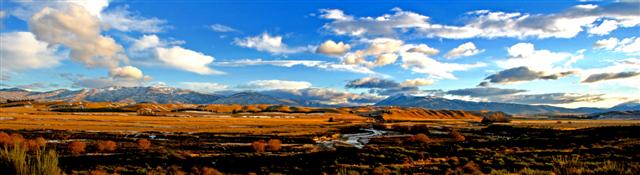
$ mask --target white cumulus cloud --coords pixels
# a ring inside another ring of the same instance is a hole
[[[323,43],[316,49],[316,53],[324,54],[329,55],[342,55],[349,51],[351,47],[349,44],[346,44],[342,42],[339,42],[337,43],[332,40],[328,40]]]
[[[620,52],[633,55],[640,55],[640,37],[633,37],[620,39],[613,37],[611,37],[611,38],[599,40],[594,44],[594,48],[601,49],[603,49],[611,51]]]
[[[135,67],[131,66],[123,66],[125,67],[120,67],[112,69],[111,69],[109,73],[110,77],[119,78],[141,79],[145,77],[144,76],[141,70]]]
[[[345,35],[361,37],[377,37],[382,36],[389,37],[407,33],[425,37],[435,37],[453,39],[509,37],[516,38],[534,37],[539,38],[572,38],[585,31],[592,34],[603,35],[620,28],[628,28],[640,25],[640,15],[638,11],[639,1],[619,1],[600,6],[596,5],[578,5],[556,13],[541,14],[480,10],[466,13],[466,22],[462,25],[452,25],[433,23],[428,16],[396,8],[392,9],[394,13],[377,16],[359,17],[353,17],[338,9],[322,10],[320,17],[331,21],[323,26],[324,29],[338,35]]]
[[[422,86],[431,85],[435,82],[433,79],[421,78],[417,78],[415,79],[408,79],[400,83],[400,86],[405,87],[411,87]]]
[[[419,73],[427,74],[433,78],[442,79],[456,79],[452,72],[459,71],[463,71],[468,70],[474,68],[483,67],[487,65],[483,63],[468,64],[448,63],[440,62],[424,54],[416,52],[401,52],[402,62],[402,68],[409,69],[414,72]]]
[[[113,38],[101,35],[100,30],[100,24],[97,17],[90,14],[85,8],[75,5],[69,5],[67,9],[64,11],[46,7],[37,13],[33,15],[29,22],[30,27],[37,39],[52,44],[60,44],[70,48],[70,57],[84,64],[89,67],[105,67],[110,68],[117,67],[122,62],[127,62],[127,57],[120,53],[123,49],[121,45],[117,44]]]
[[[470,42],[466,42],[451,50],[445,55],[445,58],[454,58],[472,56],[480,53],[484,51],[484,50],[477,49],[474,43]]]
[[[4,74],[10,72],[31,69],[48,68],[57,66],[64,57],[58,53],[57,48],[49,45],[48,43],[36,40],[35,36],[29,32],[9,32],[0,34],[0,60],[0,68],[3,68],[0,72]]]
[[[207,66],[214,61],[214,57],[206,55],[202,53],[180,47],[181,46],[174,46],[169,48],[157,48],[155,49],[158,59],[169,66],[187,71],[194,72],[200,74],[224,74],[224,72],[219,71],[211,69]]]

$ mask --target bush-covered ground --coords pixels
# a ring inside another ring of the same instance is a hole
[[[600,127],[572,130],[541,129],[500,125],[483,125],[479,123],[470,123],[470,127],[461,127],[433,124],[386,123],[386,124],[352,126],[322,135],[281,136],[277,135],[235,135],[208,133],[164,133],[156,132],[134,133],[108,133],[43,130],[4,130],[0,140],[8,152],[17,148],[8,143],[27,145],[41,137],[48,141],[36,151],[25,150],[28,161],[43,155],[58,157],[58,167],[66,174],[114,173],[121,174],[205,174],[210,173],[245,174],[249,173],[266,174],[274,173],[293,174],[503,174],[640,174],[640,126]],[[387,131],[386,135],[373,137],[365,147],[361,149],[342,143],[327,146],[315,142],[321,138],[338,140],[347,133],[360,132],[360,128],[374,128]],[[1,162],[6,162],[8,156],[3,152]],[[18,133],[22,138],[16,139]],[[1,166],[12,166],[6,163]]]

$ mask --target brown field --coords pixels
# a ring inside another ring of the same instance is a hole
[[[203,112],[165,112],[157,116],[139,116],[133,112],[103,112],[99,113],[81,112],[72,112],[68,113],[47,111],[43,108],[27,107],[11,107],[9,108],[0,108],[0,129],[42,129],[111,132],[157,131],[162,132],[201,132],[243,134],[256,134],[261,135],[265,134],[286,135],[324,133],[341,127],[373,121],[367,118],[351,114],[329,113],[325,114],[311,113],[289,113],[269,112],[257,114],[246,113],[232,114],[222,114]],[[334,122],[328,122],[329,118],[333,118]]]
[[[590,128],[596,127],[617,126],[629,126],[640,125],[640,120],[601,120],[579,119],[570,119],[548,120],[522,119],[516,119],[508,123],[500,123],[495,125],[507,125],[516,127],[529,128],[544,128],[549,129],[568,130],[572,130]]]
[[[58,153],[58,164],[52,165],[67,174],[179,174],[201,174],[205,171],[234,174],[487,174],[640,174],[640,120],[603,120],[552,118],[515,118],[507,123],[482,123],[482,113],[448,110],[432,110],[416,108],[382,107],[324,108],[306,108],[272,105],[228,105],[85,103],[50,102],[46,103],[29,103],[24,105],[6,104],[0,105],[0,145],[14,150],[10,143],[17,141],[29,147],[42,147]],[[0,162],[10,157],[0,149]],[[31,149],[29,159],[36,160],[34,153]],[[70,110],[61,113],[60,106]],[[5,172],[0,163],[0,175]]]

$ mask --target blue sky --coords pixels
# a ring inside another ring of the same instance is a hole
[[[285,1],[183,1],[90,1],[3,1],[0,14],[2,39],[1,85],[5,87],[20,87],[32,90],[95,88],[114,86],[170,86],[210,93],[233,90],[277,90],[302,91],[306,89],[330,89],[334,92],[369,95],[380,98],[397,93],[442,96],[448,98],[482,101],[492,101],[577,107],[584,106],[607,107],[620,103],[640,99],[640,3],[636,1],[545,1],[541,2],[511,1],[504,2],[448,1],[423,2],[419,1],[327,1],[313,2]]]

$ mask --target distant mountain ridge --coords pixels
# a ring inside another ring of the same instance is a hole
[[[45,92],[32,92],[17,88],[5,89],[0,89],[0,100],[15,99],[29,99],[49,101],[61,100],[66,101],[85,101],[98,102],[102,101],[121,102],[144,102],[167,103],[197,103],[195,104],[209,103],[223,97],[223,96],[212,94],[205,94],[189,90],[167,87],[110,87],[106,88],[86,89],[74,91],[63,89]]]
[[[295,106],[299,105],[295,102],[289,100],[281,99],[270,96],[255,92],[239,92],[241,93],[236,93],[229,96],[220,98],[211,102],[213,104],[244,104],[242,105],[251,104],[275,104]]]
[[[490,102],[477,102],[442,98],[436,97],[428,97],[414,96],[401,94],[399,95],[391,96],[375,104],[377,106],[391,106],[414,107],[421,107],[431,109],[442,109],[457,110],[478,111],[483,110],[500,111],[512,114],[531,114],[554,113],[594,113],[607,111],[607,109],[595,108],[578,108],[574,109],[543,105],[532,105],[508,103]]]
[[[340,106],[324,104],[320,102],[307,99],[301,96],[288,95],[271,92],[239,92],[228,95],[212,94],[203,93],[190,90],[168,87],[113,87],[90,89],[72,90],[62,89],[44,92],[34,92],[18,88],[0,89],[0,101],[22,99],[30,99],[46,101],[80,101],[101,102],[105,101],[118,102],[134,102],[175,103],[210,104],[276,104],[292,106],[327,107],[338,107]],[[430,109],[441,109],[475,111],[485,110],[500,111],[511,114],[533,114],[556,113],[580,113],[585,114],[600,113],[610,111],[640,111],[640,102],[636,101],[632,101],[618,105],[608,109],[600,108],[578,108],[574,109],[558,107],[546,105],[534,105],[507,103],[491,102],[477,102],[442,98],[438,97],[424,97],[400,94],[392,96],[376,103],[375,106],[386,106],[419,107]]]
[[[630,120],[640,120],[640,110],[629,110],[627,111],[611,111],[599,113],[596,113],[588,115],[589,118],[596,119],[611,119]]]
[[[631,101],[620,104],[615,106],[611,108],[610,109],[614,111],[640,111],[640,100],[635,100],[637,101]]]

